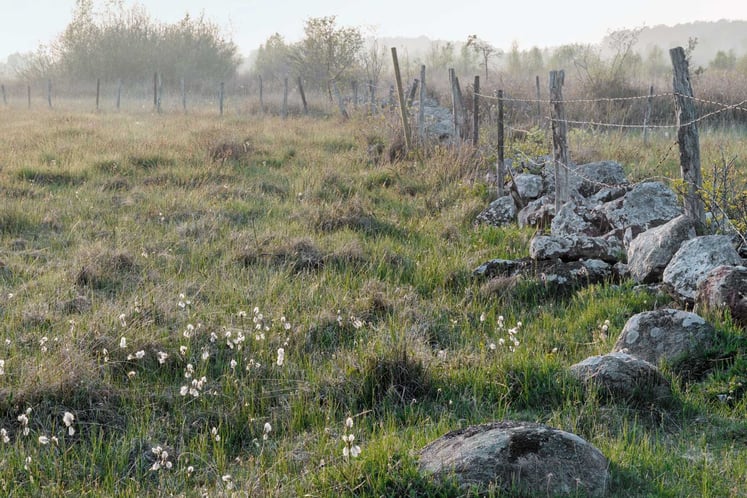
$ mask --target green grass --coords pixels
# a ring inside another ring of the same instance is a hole
[[[8,496],[221,496],[464,496],[453,483],[436,483],[417,474],[417,451],[431,440],[459,427],[505,418],[546,423],[576,433],[598,446],[610,460],[611,496],[741,496],[747,472],[746,338],[726,317],[709,316],[724,336],[722,350],[698,381],[665,371],[675,386],[675,402],[666,407],[631,407],[603,401],[570,378],[567,367],[591,355],[608,352],[629,316],[664,303],[630,284],[593,286],[569,296],[554,296],[528,281],[487,283],[471,278],[471,270],[488,259],[526,257],[532,230],[473,226],[474,217],[490,200],[494,190],[483,180],[493,164],[444,148],[395,164],[372,162],[367,147],[390,134],[382,120],[239,118],[228,120],[202,115],[98,114],[0,111],[7,128],[0,149],[0,333],[0,359],[6,360],[0,380],[0,427],[8,432],[0,460],[0,490]],[[640,137],[584,133],[572,136],[572,156],[583,160],[620,159],[633,179],[677,175],[676,154],[667,138],[653,136],[650,148],[640,147]],[[704,164],[718,164],[721,151],[742,155],[744,144],[726,133],[702,134]],[[346,460],[341,435],[353,433],[361,456]],[[517,347],[510,351],[508,331],[519,323]],[[75,414],[72,436],[62,420],[66,411]],[[29,409],[28,436],[17,419]],[[599,326],[609,319],[609,337],[599,338]],[[242,154],[216,157],[229,144]],[[42,446],[39,436],[58,439]]]

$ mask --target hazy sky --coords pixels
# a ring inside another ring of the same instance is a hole
[[[472,33],[500,48],[508,49],[515,39],[522,48],[553,46],[568,43],[598,43],[610,30],[665,24],[670,25],[695,21],[747,20],[747,0],[627,0],[621,3],[604,0],[531,0],[517,1],[481,0],[431,0],[427,2],[407,0],[140,0],[153,18],[168,22],[176,21],[186,13],[198,15],[202,12],[216,23],[236,42],[242,54],[246,55],[275,32],[282,34],[288,42],[298,41],[302,36],[303,21],[310,17],[337,15],[338,25],[364,27],[372,26],[379,37],[398,36],[411,37],[425,35],[433,39],[464,40]],[[0,0],[0,62],[13,52],[34,51],[39,45],[52,42],[71,20],[75,0]],[[134,0],[125,0],[126,5],[134,4]]]

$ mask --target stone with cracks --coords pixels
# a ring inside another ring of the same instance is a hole
[[[543,196],[536,200],[530,202],[523,208],[519,212],[517,216],[519,227],[525,227],[530,226],[532,227],[543,228],[550,225],[555,213],[555,205],[553,199],[548,196]]]
[[[552,220],[551,225],[551,236],[569,237],[582,235],[590,237],[597,237],[601,236],[607,231],[602,228],[603,220],[600,219],[599,214],[582,202],[571,201],[564,204]]]
[[[544,186],[543,180],[541,176],[527,173],[522,173],[514,177],[514,183],[518,193],[522,200],[527,201],[535,200],[541,196],[543,192]]]
[[[602,394],[612,399],[628,403],[633,405],[653,403],[671,400],[671,389],[669,383],[656,366],[644,360],[622,352],[615,352],[601,356],[592,356],[570,367],[571,374],[588,387],[592,385],[601,390]]]
[[[501,226],[512,223],[516,220],[517,210],[515,202],[511,196],[503,196],[491,202],[487,209],[477,215],[476,220],[479,223],[484,223],[493,226]]]
[[[623,245],[619,240],[613,237],[605,238],[601,237],[571,236],[564,237],[539,235],[532,238],[529,249],[530,257],[536,260],[550,260],[558,258],[567,261],[586,259],[600,259],[607,262],[614,263],[621,260],[625,252]]]
[[[572,183],[577,184],[577,190],[582,197],[589,198],[604,189],[613,188],[628,184],[622,165],[614,161],[601,161],[580,165],[572,170],[572,175],[577,176],[580,181]]]
[[[704,279],[698,284],[696,302],[706,309],[715,310],[729,310],[733,321],[743,327],[747,327],[747,268],[743,266],[719,266],[710,271]]]
[[[659,281],[666,267],[683,242],[696,236],[694,224],[689,217],[682,215],[662,225],[650,229],[640,234],[630,242],[627,253],[627,257],[630,273],[634,280],[639,283],[651,283]]]
[[[613,348],[613,352],[625,352],[657,366],[662,361],[685,368],[691,363],[700,359],[706,351],[713,346],[716,336],[715,328],[697,314],[673,309],[661,309],[653,311],[640,313],[630,318],[624,327]]]
[[[565,495],[604,496],[609,482],[608,463],[603,454],[595,447],[577,435],[535,423],[504,421],[470,427],[451,432],[432,442],[422,449],[419,456],[419,466],[421,473],[439,478],[455,478],[459,484],[465,488],[475,486],[484,492],[493,485],[506,492],[517,490],[531,496],[556,496]]]
[[[698,285],[712,269],[722,265],[737,266],[742,264],[742,259],[732,245],[731,237],[719,235],[709,235],[694,238],[683,243],[679,249],[674,255],[664,271],[662,277],[663,282],[671,286],[677,295],[684,301],[691,303],[696,299]]]
[[[665,223],[682,214],[682,210],[674,192],[661,182],[644,182],[633,187],[625,196],[613,201],[603,204],[600,208],[611,228],[623,230],[630,226],[640,226],[645,230]]]

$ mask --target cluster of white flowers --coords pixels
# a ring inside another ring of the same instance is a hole
[[[263,440],[267,440],[271,431],[272,431],[272,427],[270,423],[268,422],[267,421],[264,425],[263,432]]]
[[[285,352],[284,348],[280,347],[282,348],[278,348],[277,353],[277,357],[276,364],[279,366],[283,366],[285,356]]]
[[[186,297],[184,293],[180,293],[179,296],[179,300],[177,304],[180,309],[185,309],[192,304],[191,300],[186,299]]]
[[[63,421],[65,425],[68,429],[68,433],[71,437],[75,434],[75,430],[73,426],[73,424],[75,420],[75,416],[70,412],[65,412],[63,416]]]
[[[150,468],[151,471],[157,471],[163,468],[168,470],[172,468],[172,463],[169,459],[169,453],[160,446],[156,446],[151,449],[152,453],[157,457],[154,462]]]
[[[515,352],[520,343],[517,335],[522,326],[522,321],[517,321],[516,325],[512,328],[508,329],[508,340],[502,337],[498,339],[498,344],[491,342],[488,347],[492,351],[496,350],[498,346],[502,347],[508,344],[508,348],[511,352]],[[505,319],[501,314],[497,320],[497,329],[500,331],[504,329],[505,325]]]
[[[0,431],[0,441],[1,439],[4,444],[10,443],[10,439],[7,431],[5,428],[1,428]]]
[[[342,439],[345,444],[343,448],[343,457],[347,460],[351,457],[355,458],[359,456],[361,452],[361,447],[355,444],[354,445],[355,437],[353,434],[343,434]],[[348,417],[345,423],[347,431],[348,430],[352,429],[354,422],[352,417]]]
[[[199,397],[204,387],[207,382],[207,378],[204,376],[199,379],[192,379],[191,384],[181,386],[180,391],[180,396],[185,396],[189,394],[194,397]]]
[[[144,358],[145,354],[145,350],[140,350],[133,354],[128,354],[127,359],[130,360],[140,359]]]
[[[610,325],[610,320],[608,319],[603,322],[603,324],[599,326],[598,337],[599,341],[605,341],[608,337],[608,333]]]
[[[221,439],[221,437],[218,431],[218,428],[216,427],[212,427],[211,430],[211,435],[214,440],[214,441],[219,442]]]
[[[0,360],[0,375],[4,375],[5,373],[5,360],[1,359]]]
[[[30,431],[29,426],[29,417],[32,411],[32,408],[27,408],[25,412],[17,417],[17,420],[20,424],[22,429],[22,433],[24,436],[28,436]]]

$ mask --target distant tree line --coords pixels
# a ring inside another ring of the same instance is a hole
[[[23,69],[21,76],[26,79],[51,78],[73,81],[108,80],[141,80],[157,71],[165,81],[174,81],[207,78],[223,79],[235,76],[239,62],[237,47],[233,42],[222,37],[218,26],[203,17],[194,18],[186,14],[178,23],[167,24],[154,21],[143,7],[137,3],[127,9],[121,1],[108,2],[104,13],[94,12],[93,0],[77,0],[72,21],[54,43],[41,49]]]

